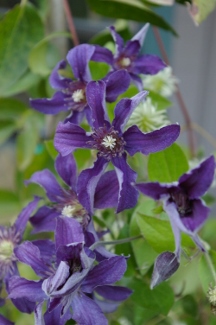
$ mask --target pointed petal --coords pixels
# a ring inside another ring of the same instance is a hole
[[[9,292],[10,292],[9,296],[10,300],[11,298],[15,299],[20,298],[26,298],[30,301],[35,302],[39,302],[44,300],[47,298],[43,291],[41,287],[43,281],[42,280],[38,281],[32,281],[22,278],[18,276],[14,276],[10,279],[9,284]]]
[[[86,44],[82,44],[80,45],[75,47],[71,50],[69,51],[67,55],[67,59],[72,68],[75,78],[82,81],[88,82],[91,80],[91,76],[88,64],[96,48],[92,45]]]
[[[113,55],[111,51],[105,48],[98,45],[93,45],[95,46],[95,50],[94,54],[93,54],[91,59],[94,61],[99,62],[104,62],[112,66],[113,64]]]
[[[32,175],[30,179],[25,182],[25,184],[34,183],[35,183],[43,187],[46,192],[46,194],[50,201],[55,202],[59,202],[59,199],[63,197],[64,197],[64,191],[58,183],[55,177],[52,172],[49,171],[51,170],[45,169],[44,170],[36,172]]]
[[[42,302],[38,304],[37,305],[35,309],[34,315],[35,325],[45,325],[43,314],[42,310],[43,304],[45,302]]]
[[[132,99],[127,98],[120,100],[116,106],[115,111],[115,117],[112,124],[116,130],[123,132],[123,130],[129,119],[129,118],[133,111],[138,105],[144,99],[148,93],[147,91],[143,91],[139,93],[131,98]]]
[[[32,232],[34,234],[41,232],[45,232],[54,231],[56,226],[56,217],[57,217],[61,214],[53,208],[50,208],[46,206],[42,206],[44,207],[39,208],[37,212],[35,213],[33,217],[29,218],[31,219],[29,220],[33,227],[34,228]]]
[[[57,219],[56,231],[55,234],[56,249],[58,249],[58,247],[72,243],[78,242],[82,242],[84,241],[84,237],[82,227],[75,219],[66,217],[61,217]]]
[[[166,65],[158,56],[154,55],[143,55],[134,60],[133,65],[133,73],[138,74],[147,74],[154,75],[166,67]]]
[[[141,48],[139,43],[136,39],[135,41],[128,41],[126,44],[125,48],[123,52],[124,52],[124,57],[136,57],[138,54]],[[133,67],[133,62],[132,65]]]
[[[106,77],[106,80],[104,80],[106,83],[106,101],[108,102],[112,102],[116,101],[117,97],[121,94],[126,91],[130,84],[130,76],[126,70],[119,70],[111,73]]]
[[[70,153],[68,156],[65,156],[63,157],[60,155],[56,158],[55,165],[56,170],[66,184],[70,186],[70,188],[74,189],[76,188],[77,174],[76,162],[74,158]]]
[[[138,192],[134,186],[133,185],[135,182],[137,175],[129,166],[126,161],[126,154],[125,154],[121,157],[117,157],[112,159],[113,164],[115,168],[119,184],[119,192],[117,212],[118,213],[123,210],[131,208],[135,206],[137,202],[138,196]]]
[[[72,301],[72,308],[73,312],[72,317],[76,322],[80,324],[97,325],[108,325],[108,322],[98,305],[93,300],[89,298],[85,295],[81,293],[75,295]]]
[[[87,211],[90,215],[93,215],[94,207],[93,207],[95,191],[100,178],[104,172],[107,166],[108,162],[103,157],[99,157],[94,164],[94,166],[81,172],[78,178],[77,188],[77,192],[79,201]]]
[[[53,241],[46,239],[42,239],[40,240],[36,240],[32,241],[32,245],[33,244],[38,247],[38,248],[40,252],[41,257],[43,260],[47,265],[52,262],[55,256],[56,251],[55,250],[55,245]]]
[[[65,78],[61,76],[58,72],[60,70],[62,70],[66,68],[67,62],[64,60],[63,60],[58,63],[57,64],[53,70],[50,76],[49,81],[52,88],[57,89],[62,89],[68,88],[68,84],[73,80]]]
[[[114,41],[116,46],[115,57],[118,57],[121,53],[124,47],[124,41],[122,37],[117,33],[114,26],[110,26],[109,28]]]
[[[36,274],[42,277],[46,277],[50,273],[52,269],[51,266],[51,262],[53,261],[50,261],[50,265],[48,265],[42,260],[39,248],[29,241],[26,241],[22,243],[22,244],[15,248],[14,252],[19,261],[20,261],[28,265],[34,270]]]
[[[108,117],[106,111],[105,97],[106,95],[106,85],[104,81],[100,80],[101,81],[93,81],[88,84],[86,90],[86,96],[88,104],[91,109],[92,117],[92,121],[93,127],[96,128],[103,127],[105,123],[108,127],[110,124],[108,121]]]
[[[120,280],[124,274],[126,270],[127,266],[125,257],[121,256],[115,256],[108,259],[106,259],[102,261],[93,268],[88,274],[85,280],[82,285],[82,290],[87,293],[92,293],[94,289],[98,286],[109,285],[115,283],[115,282]]]
[[[35,199],[26,206],[21,212],[17,218],[14,224],[18,232],[21,234],[25,231],[26,225],[31,215],[36,208],[40,199],[41,198],[35,197]]]
[[[197,198],[198,198],[203,195],[208,189],[213,181],[215,168],[215,161],[214,156],[210,156],[198,166],[182,176],[179,180],[180,186],[184,188],[188,194],[190,199]]]
[[[51,311],[46,311],[45,315],[44,313],[45,324],[50,325],[65,325],[67,321],[68,320],[72,319],[72,316],[69,310],[63,315],[61,315],[62,306],[60,304],[60,306],[54,309],[50,312]],[[38,325],[42,325],[40,324],[39,324]],[[34,324],[36,325],[38,324]]]
[[[150,182],[148,183],[140,183],[135,185],[135,186],[141,193],[154,199],[155,200],[159,200],[161,197],[161,195],[168,194],[169,192],[169,186],[164,185],[166,184],[161,184],[157,182],[153,183],[154,182]]]
[[[44,114],[49,114],[53,115],[57,114],[62,111],[66,111],[68,110],[68,106],[66,102],[65,101],[65,95],[61,92],[59,91],[58,93],[57,91],[51,99],[41,98],[43,99],[30,99],[30,104],[32,108]]]
[[[94,301],[95,301],[102,311],[104,313],[111,313],[115,311],[118,307],[120,303],[121,302],[117,302],[105,300],[100,300],[94,297]]]
[[[150,25],[149,23],[148,23],[144,25],[141,30],[136,33],[131,40],[132,41],[137,40],[140,44],[140,46],[142,46],[144,42],[148,29]]]
[[[141,78],[137,75],[133,73],[130,72],[130,76],[133,84],[137,87],[140,92],[143,91],[143,82]]]
[[[175,254],[171,252],[167,251],[159,255],[156,260],[154,266],[154,268],[151,281],[151,286],[150,284],[151,289],[158,285],[162,282],[169,278],[176,272],[179,267],[180,264]]]
[[[60,122],[57,127],[55,136],[54,141],[55,147],[58,152],[63,156],[66,156],[76,149],[79,148],[89,148],[89,145],[86,143],[92,139],[92,138],[86,134],[85,130],[78,126],[69,122],[65,123]]]
[[[123,135],[125,142],[126,140],[125,150],[132,156],[137,152],[141,152],[146,155],[155,152],[163,150],[168,147],[178,138],[180,131],[180,127],[177,123],[172,125],[168,125],[158,130],[151,132],[145,134],[141,132],[137,126],[135,125],[129,128]]]
[[[119,188],[118,179],[115,171],[108,171],[102,175],[97,185],[95,193],[94,203],[94,207],[98,209],[103,209],[113,207],[117,207],[118,202],[118,198]]]
[[[132,293],[133,292],[129,289],[125,287],[117,286],[105,285],[107,286],[98,286],[95,290],[96,292],[104,298],[109,300],[118,301],[122,301],[128,298]]]

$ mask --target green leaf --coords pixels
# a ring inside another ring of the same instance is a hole
[[[27,109],[27,106],[22,102],[16,99],[12,98],[0,98],[0,120],[15,120],[19,118]]]
[[[142,22],[148,22],[154,25],[170,31],[175,35],[177,35],[175,31],[165,20],[155,13],[146,5],[137,0],[87,0],[88,3],[91,9],[98,13],[104,16],[119,19],[119,18],[137,21]]]
[[[8,216],[12,216],[18,214],[19,211],[21,207],[20,204],[18,196],[14,192],[4,189],[0,189],[0,207],[1,223],[9,222],[8,221]]]
[[[142,275],[146,274],[146,273],[153,264],[155,259],[157,255],[150,245],[148,243],[144,238],[140,238],[135,240],[131,242],[131,246],[132,246],[134,256],[136,261],[137,267],[139,271]],[[146,205],[146,202],[142,202],[144,203],[138,205],[132,216],[130,226],[130,237],[134,237],[140,235],[141,231],[137,224],[137,218],[141,212],[142,212]]]
[[[50,40],[61,37],[71,37],[70,33],[64,32],[55,32],[57,33],[53,33],[46,37],[34,46],[30,53],[28,61],[29,62],[29,66],[32,72],[36,74],[38,74],[42,76],[47,76],[51,71],[59,59],[58,53],[56,52],[56,48],[53,47],[49,42]]]
[[[207,261],[208,257],[207,258],[205,254],[203,254],[200,259],[199,264],[199,276],[202,287],[205,293],[207,293],[210,284],[214,284],[214,278],[212,274],[211,269]],[[209,254],[209,258],[211,261],[214,272],[216,272],[216,251],[212,250],[211,250],[207,253]]]
[[[58,153],[54,146],[53,141],[54,140],[48,140],[44,141],[45,146],[50,156],[54,159],[57,157]]]
[[[172,290],[168,284],[167,283],[163,283],[161,284],[157,287],[152,290],[150,288],[148,284],[147,284],[143,281],[137,279],[133,279],[128,283],[127,284],[130,288],[134,290],[134,292],[131,298],[136,304],[140,306],[149,310],[153,310],[156,314],[160,313],[164,315],[167,315],[171,308],[174,302],[174,294]]]
[[[44,31],[42,22],[36,11],[33,7],[28,5],[24,6],[17,5],[11,10],[6,13],[0,23],[0,35],[3,35],[0,39],[0,49],[1,47],[0,56],[0,92],[1,96],[4,96],[4,92],[10,87],[17,82],[27,69],[28,65],[28,56],[31,49],[44,35]]]
[[[0,121],[0,145],[4,143],[12,134],[16,131],[17,127],[15,123],[10,121]]]
[[[152,181],[156,181],[166,183],[177,181],[181,175],[188,171],[189,166],[185,155],[180,146],[174,143],[173,145],[162,151],[155,153],[149,155],[148,165],[148,169],[149,179]]]
[[[109,67],[106,63],[100,62],[96,62],[90,61],[89,65],[91,73],[92,78],[93,80],[97,80],[101,79],[105,77],[109,71]]]
[[[193,296],[188,294],[189,295],[184,296],[181,300],[182,306],[185,312],[186,313],[194,317],[196,317],[198,313],[198,306]]]

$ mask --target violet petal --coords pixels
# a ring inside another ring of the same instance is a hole
[[[59,91],[55,93],[51,99],[42,98],[40,99],[30,99],[30,104],[32,108],[44,114],[48,114],[53,115],[57,114],[62,111],[67,111],[69,108],[64,99],[65,99],[65,95],[61,92]]]
[[[125,287],[119,286],[105,285],[107,286],[100,286],[96,287],[95,291],[101,296],[106,299],[116,301],[122,301],[128,298],[132,293],[133,292],[129,289]]]
[[[106,83],[106,101],[108,102],[112,102],[116,101],[117,97],[121,94],[126,91],[129,86],[130,82],[130,76],[126,70],[119,70],[117,71],[111,72],[106,78],[106,80],[104,80]]]
[[[152,75],[156,74],[160,71],[166,67],[166,65],[158,56],[154,55],[141,55],[143,56],[139,56],[133,63],[133,73],[140,74],[148,74]]]
[[[59,246],[66,245],[77,242],[83,242],[84,240],[84,236],[83,232],[82,227],[78,221],[73,218],[65,217],[59,217],[57,220],[55,235],[56,248],[57,250]]]
[[[67,185],[68,185],[73,189],[75,190],[76,188],[77,174],[76,162],[74,158],[70,153],[68,156],[65,156],[63,157],[60,155],[56,158],[55,165],[56,170],[61,177]]]

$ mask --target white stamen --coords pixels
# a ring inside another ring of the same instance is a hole
[[[69,217],[73,217],[75,210],[76,212],[76,207],[75,207],[71,205],[67,205],[69,206],[65,206],[62,210],[62,215]]]
[[[72,95],[72,99],[75,100],[73,101],[77,103],[81,101],[85,98],[83,89],[79,89],[75,91],[74,91]]]
[[[124,67],[126,67],[130,66],[131,62],[130,58],[125,57],[125,59],[124,57],[121,61],[121,65]]]
[[[105,147],[108,148],[113,149],[115,147],[116,143],[116,139],[111,136],[107,135],[106,138],[105,136],[101,144]]]

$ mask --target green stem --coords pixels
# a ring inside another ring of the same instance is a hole
[[[28,0],[21,0],[20,5],[21,6],[25,6],[27,4]]]
[[[214,282],[215,286],[216,284],[216,272],[213,264],[212,259],[211,259],[208,251],[206,251],[205,254],[206,261],[208,265],[209,269],[211,272]]]
[[[92,245],[90,247],[91,250],[93,250],[99,246],[112,245],[122,244],[125,243],[130,242],[137,239],[142,238],[142,235],[137,235],[139,236],[131,237],[127,238],[118,240],[110,241],[100,241],[96,242]]]

